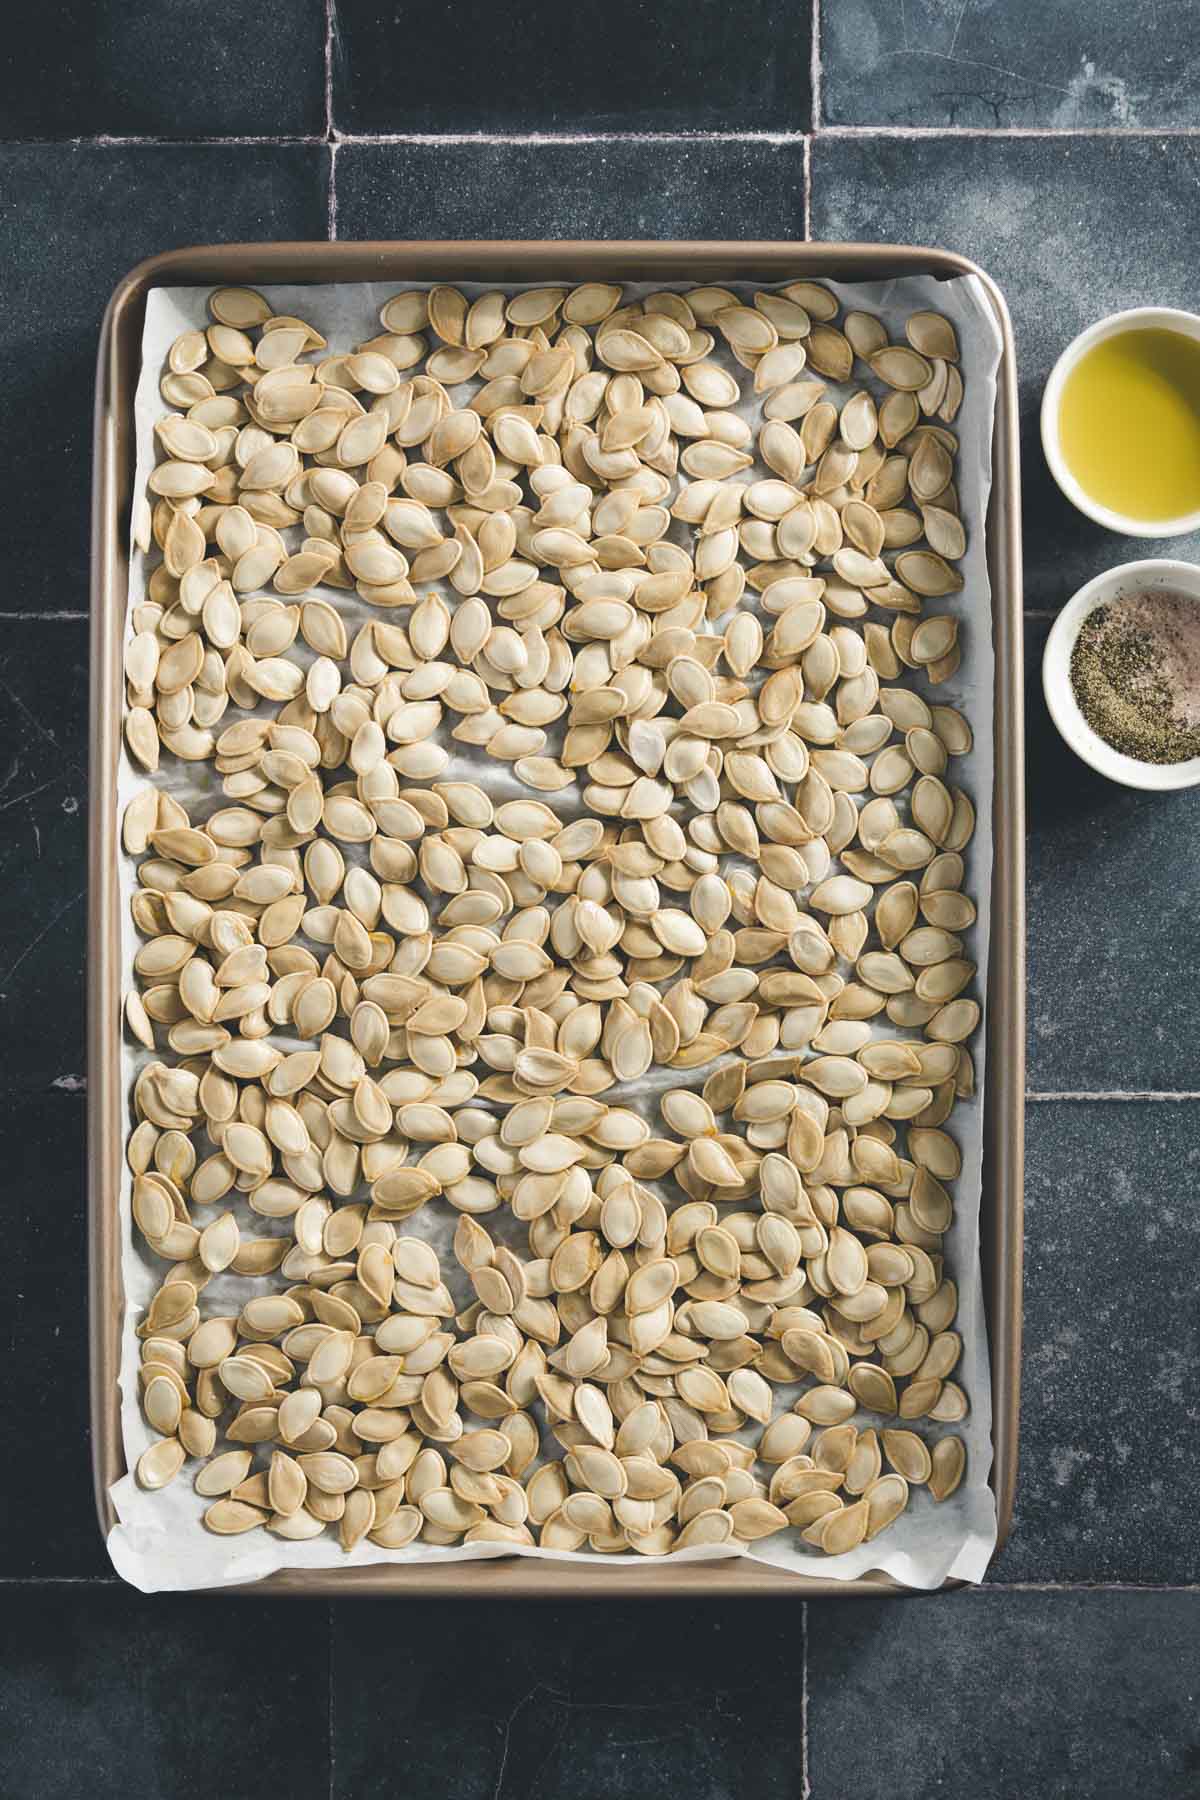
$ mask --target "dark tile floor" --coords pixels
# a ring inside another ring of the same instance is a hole
[[[237,0],[126,0],[45,0],[13,12],[0,61],[0,110],[6,139],[55,139],[105,133],[125,137],[150,135],[179,139],[272,134],[323,136],[326,128],[325,71],[326,10],[321,0],[276,0],[250,11]]]
[[[803,141],[638,138],[551,142],[349,143],[339,148],[337,163],[337,220],[339,237],[495,237],[501,219],[511,237],[645,237],[792,238],[804,235],[805,157]]]
[[[1041,655],[1052,617],[1047,614],[1026,621],[1027,707],[1028,1080],[1033,1089],[1054,1092],[1187,1092],[1200,1086],[1193,1055],[1196,980],[1190,957],[1194,911],[1192,844],[1200,824],[1200,798],[1195,790],[1158,795],[1153,803],[1096,775],[1066,748],[1048,716],[1040,682]]]
[[[364,1602],[333,1607],[334,1757],[338,1793],[364,1800],[392,1794],[396,1764],[382,1759],[375,1729],[381,1668],[394,1682],[388,1730],[396,1759],[419,1758],[425,1792],[442,1800],[645,1800],[653,1793],[790,1800],[799,1795],[805,1722],[802,1700],[803,1627],[800,1609],[786,1602],[680,1604],[655,1614],[626,1603],[603,1602],[575,1608],[461,1608],[425,1602],[404,1608],[401,1642],[386,1609]],[[490,1670],[486,1682],[464,1677],[464,1653],[469,1671]]]
[[[971,1800],[1125,1800],[1134,1795],[1189,1800],[1200,1790],[1200,1735],[1196,1707],[1196,1645],[1200,1622],[1200,1594],[1190,1593],[1000,1593],[994,1590],[894,1604],[833,1602],[808,1606],[808,1767],[813,1797],[853,1794],[864,1800],[928,1800],[933,1794]]]
[[[189,1595],[168,1609],[116,1584],[8,1586],[0,1610],[0,1791],[14,1800],[74,1800],[83,1793],[106,1796],[139,1794],[193,1800],[218,1792],[232,1800],[284,1794],[291,1800],[325,1800],[330,1793],[330,1676],[332,1653],[324,1607],[304,1622],[288,1602],[245,1598],[228,1605]]]
[[[1200,165],[1200,75],[1192,0],[755,0],[432,9],[404,0],[159,1],[53,0],[13,15],[0,56],[0,364],[5,400],[5,654],[0,672],[3,1084],[7,1474],[0,1482],[0,1794],[7,1800],[286,1794],[354,1799],[401,1788],[431,1800],[638,1800],[662,1790],[721,1800],[1020,1796],[1020,1800],[1164,1800],[1200,1794],[1196,1259],[1200,1082],[1193,1065],[1196,797],[1142,800],[1098,782],[1060,746],[1038,697],[1038,656],[1050,618],[1081,580],[1132,550],[1075,516],[1048,480],[1037,443],[1036,401],[1056,352],[1091,317],[1148,299],[1194,306],[1200,275],[1194,220]],[[189,240],[326,236],[550,235],[870,238],[939,243],[980,259],[1006,291],[1017,331],[1021,380],[1028,626],[1030,1013],[1023,1455],[1014,1530],[982,1593],[905,1602],[535,1608],[141,1597],[113,1582],[92,1515],[85,1386],[83,1005],[86,772],[87,469],[95,334],[112,283],[143,255]]]
[[[1191,0],[1041,0],[1038,5],[982,0],[821,0],[823,122],[831,126],[864,125],[988,128],[1041,127],[1057,130],[1188,127],[1200,124],[1200,68],[1195,55],[1195,15]]]
[[[1013,1534],[989,1576],[996,1581],[1200,1585],[1200,1554],[1194,1526],[1200,1501],[1200,1431],[1196,1430],[1197,1354],[1193,1269],[1200,1254],[1200,1209],[1194,1200],[1200,1160],[1200,1100],[1060,1101],[1033,1098],[1029,1104],[1027,1130],[1025,1313],[1019,1496]]]
[[[82,1085],[84,1069],[83,973],[86,926],[86,866],[88,674],[87,620],[79,616],[40,618],[26,614],[7,623],[8,652],[0,676],[0,929],[6,949],[0,974],[0,1007],[24,1021],[20,1056],[6,1063],[3,1079],[9,1095],[40,1099],[57,1084]]]
[[[350,132],[531,132],[806,131],[810,118],[811,9],[784,9],[774,0],[629,0],[563,6],[560,0],[523,0],[518,7],[474,7],[468,20],[458,8],[432,9],[413,0],[337,0],[333,66],[333,102],[336,124]]]

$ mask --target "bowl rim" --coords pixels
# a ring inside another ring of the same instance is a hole
[[[1059,734],[1071,750],[1098,773],[1125,787],[1154,792],[1176,791],[1200,786],[1200,755],[1177,763],[1159,764],[1146,763],[1114,749],[1090,726],[1077,702],[1070,680],[1070,655],[1082,624],[1091,611],[1137,581],[1186,594],[1200,605],[1200,566],[1167,557],[1134,560],[1103,571],[1075,592],[1057,616],[1046,641],[1042,659],[1042,684],[1048,711]]]
[[[1138,328],[1173,329],[1200,340],[1200,315],[1184,309],[1150,305],[1131,308],[1104,316],[1078,334],[1063,350],[1053,366],[1043,391],[1040,413],[1040,434],[1045,460],[1061,492],[1083,514],[1109,530],[1124,536],[1157,539],[1186,535],[1200,530],[1200,507],[1185,515],[1150,520],[1124,515],[1095,500],[1081,485],[1065,461],[1059,438],[1059,415],[1062,392],[1067,377],[1085,353],[1098,343]]]

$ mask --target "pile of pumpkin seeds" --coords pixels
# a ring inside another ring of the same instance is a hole
[[[956,1284],[942,1257],[961,1160],[950,1115],[973,1090],[972,902],[962,889],[974,809],[949,770],[971,747],[970,725],[932,691],[959,668],[959,618],[936,604],[963,587],[953,424],[963,393],[953,325],[930,311],[908,317],[903,343],[818,284],[800,280],[747,300],[717,286],[627,300],[617,284],[465,296],[451,286],[397,294],[382,307],[380,334],[346,355],[249,288],[213,292],[210,327],[177,338],[162,377],[157,462],[133,528],[153,567],[126,646],[128,752],[149,773],[189,763],[205,797],[188,811],[159,779],[138,789],[122,820],[139,945],[124,1017],[141,1046],[128,1151],[135,1231],[163,1271],[140,1324],[142,1412],[156,1436],[136,1465],[142,1487],[162,1488],[189,1464],[208,1530],[307,1539],[333,1528],[343,1546],[485,1543],[653,1555],[792,1532],[826,1553],[848,1552],[903,1514],[914,1483],[943,1501],[963,1479],[963,1417]],[[456,1219],[451,1270],[422,1233],[424,1208]]]

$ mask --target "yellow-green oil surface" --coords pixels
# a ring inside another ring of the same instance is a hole
[[[1089,497],[1113,511],[1137,520],[1166,521],[1200,510],[1200,341],[1168,329],[1131,329],[1101,341],[1084,354],[1066,378],[1060,402],[1059,439],[1066,465]]]

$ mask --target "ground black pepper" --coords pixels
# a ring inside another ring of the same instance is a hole
[[[1144,762],[1169,765],[1200,756],[1200,604],[1185,595],[1151,590],[1096,607],[1083,622],[1071,654],[1070,675],[1076,699],[1089,725],[1113,749]]]

